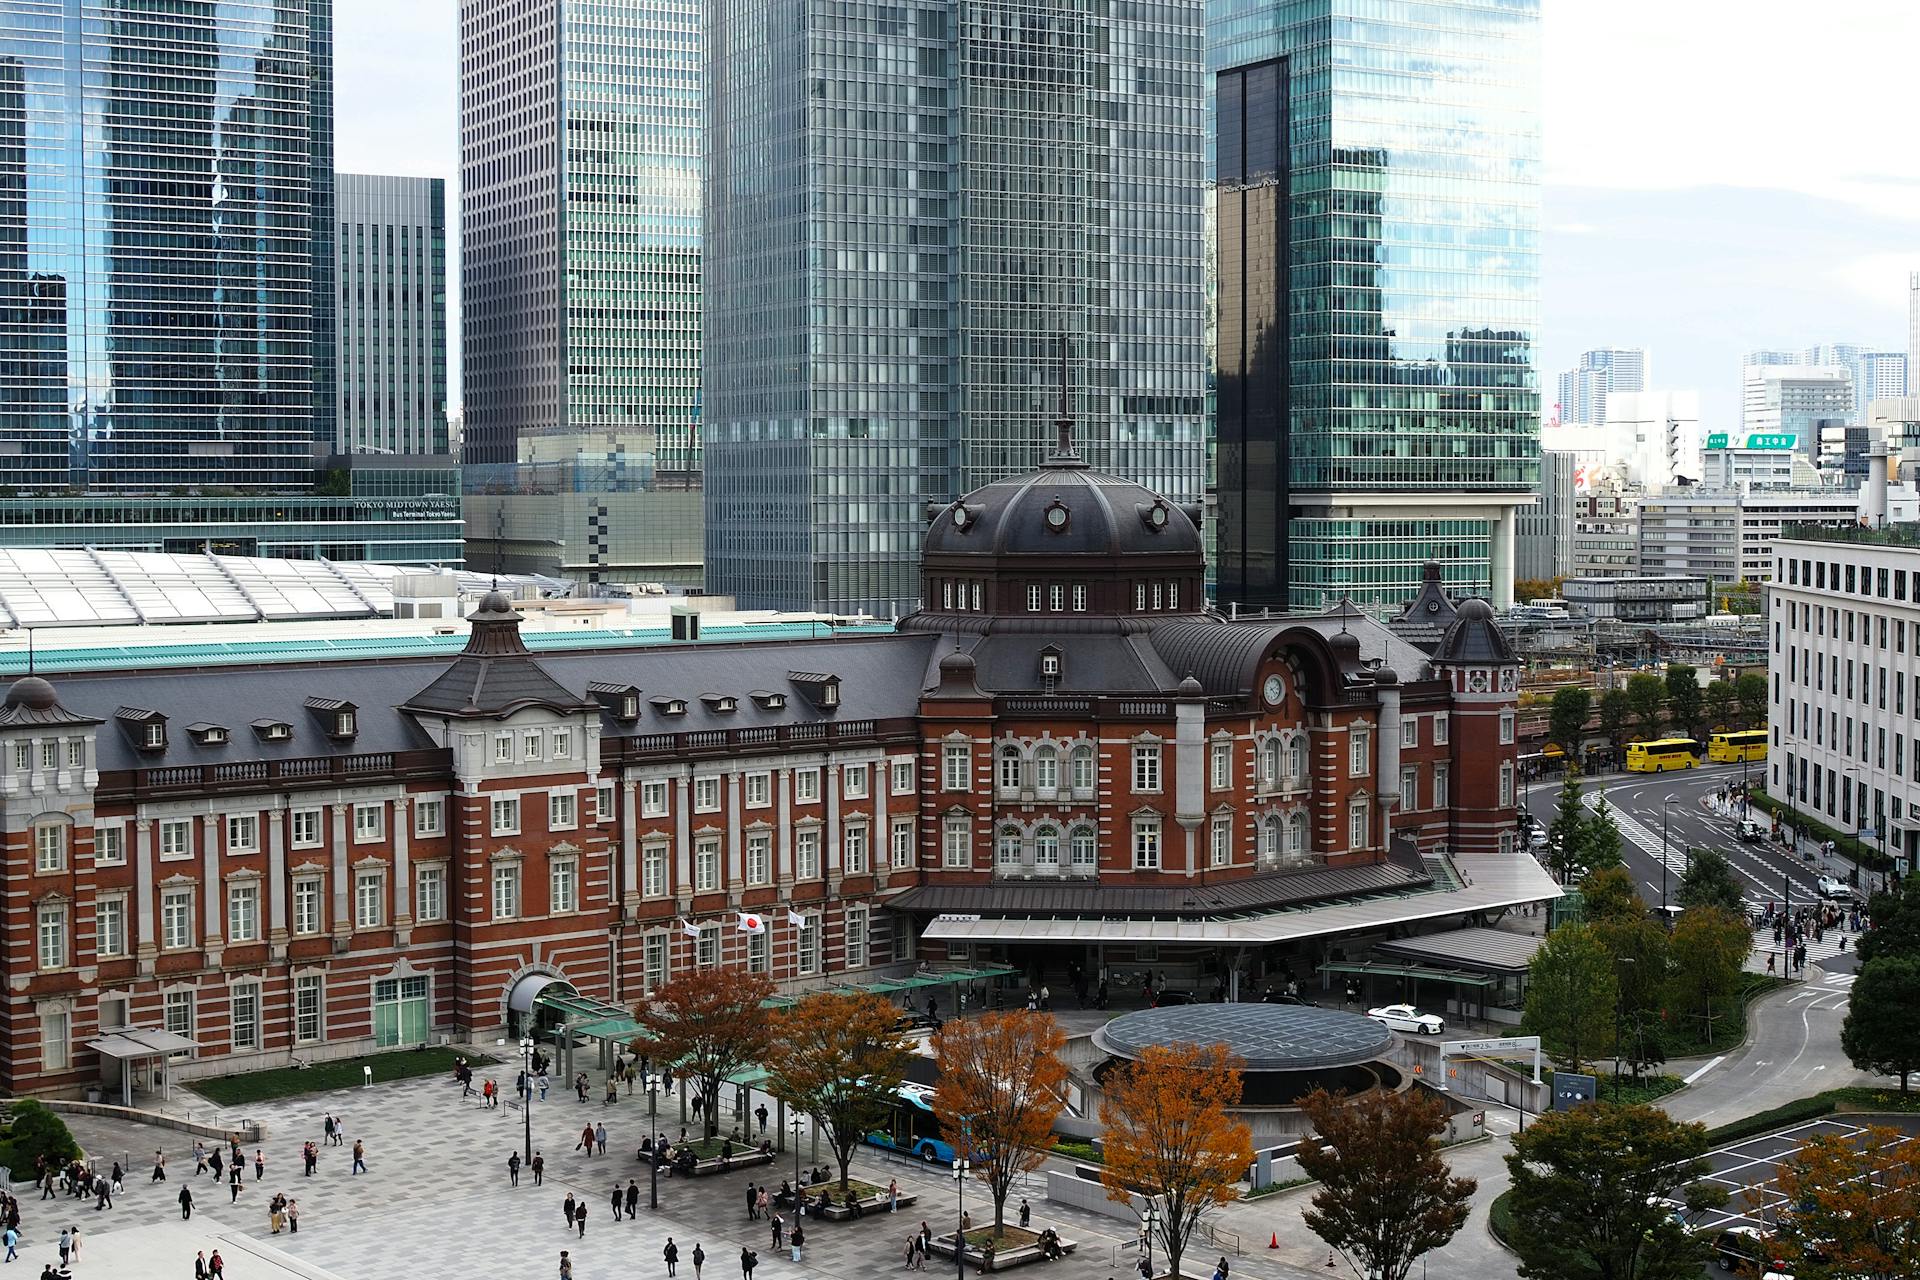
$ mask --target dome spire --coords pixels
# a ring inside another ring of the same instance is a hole
[[[1046,459],[1044,465],[1048,467],[1085,467],[1085,463],[1076,450],[1073,439],[1074,420],[1071,409],[1069,371],[1068,365],[1069,349],[1067,333],[1063,325],[1059,338],[1060,365],[1059,370],[1059,411],[1055,421],[1056,439],[1053,453]]]

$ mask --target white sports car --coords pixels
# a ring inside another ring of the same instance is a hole
[[[1370,1009],[1366,1016],[1394,1030],[1432,1035],[1440,1035],[1444,1030],[1444,1020],[1438,1016],[1421,1012],[1411,1005],[1395,1004]]]

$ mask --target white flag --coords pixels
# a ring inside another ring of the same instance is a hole
[[[683,919],[682,924],[683,933],[690,938],[698,939],[701,935],[701,930],[697,926],[690,922]]]
[[[807,919],[791,909],[787,911],[787,922],[792,926],[796,928],[805,928],[808,923]]]
[[[767,923],[764,917],[756,913],[739,912],[737,922],[737,931],[755,934],[763,934],[767,932]]]

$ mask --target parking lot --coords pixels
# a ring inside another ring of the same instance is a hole
[[[1725,1228],[1745,1225],[1770,1232],[1779,1210],[1786,1202],[1775,1184],[1779,1163],[1791,1158],[1803,1143],[1816,1136],[1835,1135],[1858,1141],[1867,1131],[1867,1125],[1836,1118],[1827,1118],[1723,1147],[1707,1154],[1714,1171],[1704,1182],[1726,1191],[1730,1201],[1724,1209],[1709,1212],[1690,1225],[1717,1233]],[[1887,1121],[1906,1131],[1903,1142],[1915,1141],[1920,1128],[1920,1117],[1895,1117]]]

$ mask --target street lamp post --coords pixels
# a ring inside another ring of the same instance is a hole
[[[1662,810],[1662,866],[1661,903],[1663,919],[1667,926],[1671,928],[1671,918],[1667,911],[1668,903],[1669,818],[1670,806],[1678,801],[1676,797],[1670,794],[1664,798]]]
[[[1616,1099],[1619,1092],[1621,1056],[1620,1052],[1621,1022],[1624,990],[1619,984],[1619,967],[1636,964],[1636,958],[1629,956],[1616,957],[1616,994],[1614,1027],[1615,1033],[1615,1048],[1614,1083]]]
[[[650,1173],[649,1206],[651,1210],[658,1210],[658,1172],[661,1155],[660,1133],[657,1126],[657,1101],[659,1089],[665,1085],[665,1078],[649,1069],[645,1077],[645,1083],[649,1098],[649,1117]]]
[[[965,1254],[967,1243],[965,1228],[964,1191],[966,1179],[970,1171],[970,1160],[961,1155],[952,1161],[952,1170],[959,1197],[958,1217],[956,1223],[956,1276],[965,1279]]]
[[[803,1198],[804,1181],[801,1174],[800,1140],[803,1125],[801,1116],[797,1110],[791,1122],[794,1138],[794,1146],[796,1166],[795,1179],[796,1211],[796,1224],[799,1218],[797,1206],[799,1199]]]
[[[533,1088],[532,1055],[536,1044],[530,1035],[523,1035],[519,1046],[523,1056],[523,1069],[521,1095],[524,1125],[525,1147],[523,1161],[530,1166],[533,1158],[531,1143],[531,1108]]]

